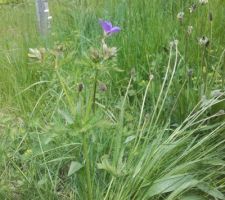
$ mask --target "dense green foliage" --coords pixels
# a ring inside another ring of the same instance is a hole
[[[0,0],[0,4],[10,4],[21,3],[24,1],[22,0]]]
[[[36,18],[34,1],[28,1],[15,5],[5,5],[0,7],[0,15],[1,19],[0,40],[0,141],[0,199],[78,199],[121,200],[132,199],[143,200],[147,199],[188,200],[225,199],[225,122],[224,118],[225,52],[225,23],[225,2],[221,0],[212,0],[202,5],[196,0],[166,0],[59,0],[49,2],[50,12],[53,17],[51,31],[47,38],[41,38],[36,30]],[[106,58],[102,49],[102,30],[98,22],[99,19],[106,19],[121,27],[121,32],[110,36],[106,41],[108,47],[117,47],[118,51],[115,57]]]

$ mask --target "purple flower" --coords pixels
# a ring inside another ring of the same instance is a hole
[[[105,21],[100,19],[99,22],[102,27],[102,30],[103,28],[105,34],[107,35],[111,35],[111,34],[119,32],[121,29],[121,28],[117,26],[113,26],[111,22],[109,21]]]

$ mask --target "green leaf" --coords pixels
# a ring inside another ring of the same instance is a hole
[[[153,196],[158,195],[165,193],[174,191],[175,190],[181,186],[181,185],[185,184],[190,181],[193,180],[193,176],[185,174],[181,174],[183,175],[178,175],[169,177],[165,177],[154,182],[153,183],[150,188],[147,192],[146,196],[149,198]]]
[[[210,186],[206,183],[202,183],[198,185],[197,184],[197,188],[198,188],[209,195],[215,198],[225,200],[225,198],[224,194],[223,194],[218,190],[215,188]]]
[[[207,160],[202,163],[215,166],[225,166],[225,161],[221,159],[217,158],[215,158],[213,159]]]
[[[179,200],[206,200],[205,197],[202,196],[196,193],[190,192],[189,192],[185,194],[180,197]]]
[[[113,70],[117,72],[123,72],[125,71],[117,67],[113,67]]]
[[[137,137],[133,135],[132,135],[128,137],[127,137],[124,143],[125,144],[126,144],[132,141]]]
[[[168,200],[172,200],[176,198],[174,197],[176,197],[183,192],[187,190],[196,186],[199,182],[199,181],[195,179],[192,179],[188,181],[183,183],[184,184],[182,184],[171,193],[167,199]]]
[[[70,176],[78,171],[82,168],[83,168],[83,165],[80,163],[76,161],[72,161],[70,165],[69,171],[68,172],[68,176]]]

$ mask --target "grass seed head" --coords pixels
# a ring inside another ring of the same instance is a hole
[[[190,36],[192,34],[193,30],[193,26],[188,26],[187,30],[187,34]]]
[[[202,5],[209,3],[208,2],[208,0],[199,0],[199,4]]]
[[[180,12],[177,14],[177,18],[181,23],[183,21],[184,17],[184,12]]]
[[[209,37],[204,36],[200,38],[199,39],[199,45],[202,46],[208,47],[208,46],[210,42],[208,38]]]
[[[196,10],[197,6],[196,4],[192,4],[189,8],[189,12],[192,13]]]

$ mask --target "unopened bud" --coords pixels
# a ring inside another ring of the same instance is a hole
[[[78,86],[78,92],[82,92],[84,88],[84,84],[83,83],[79,83]]]
[[[91,48],[90,51],[90,57],[92,61],[96,63],[100,61],[101,57],[99,51],[97,49]]]

